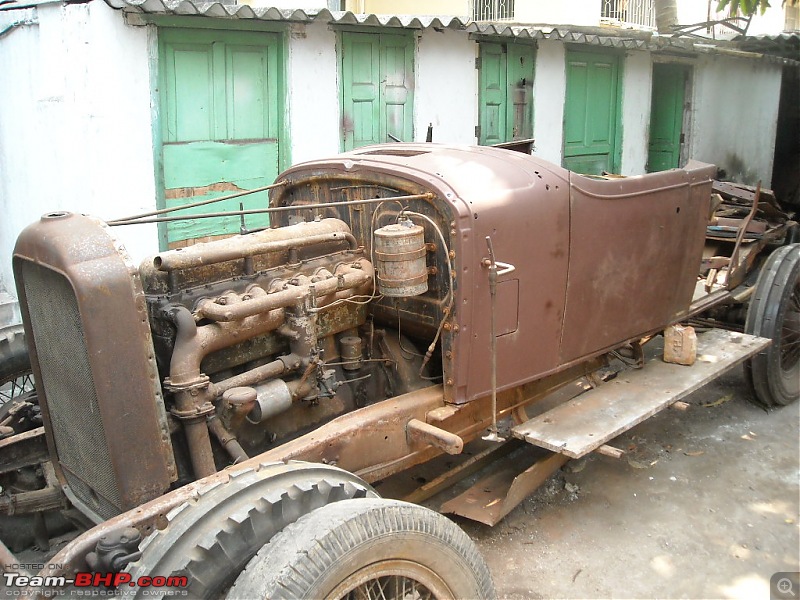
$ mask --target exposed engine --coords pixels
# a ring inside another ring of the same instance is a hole
[[[405,218],[374,231],[374,253],[378,271],[345,222],[331,217],[164,252],[145,262],[140,269],[147,303],[160,378],[164,384],[166,406],[172,418],[183,425],[189,453],[175,452],[176,457],[191,456],[191,470],[178,459],[179,472],[185,478],[204,476],[233,461],[244,460],[344,412],[430,383],[420,377],[422,356],[410,341],[377,326],[366,308],[379,295],[395,298],[415,296],[428,291],[424,228]],[[174,426],[173,445],[183,447],[184,434]]]

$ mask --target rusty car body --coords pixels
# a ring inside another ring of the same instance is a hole
[[[163,527],[171,510],[242,473],[278,461],[296,460],[334,465],[370,484],[444,453],[456,454],[496,423],[607,363],[608,353],[650,337],[698,312],[698,282],[711,206],[713,166],[692,161],[682,169],[628,178],[584,177],[532,156],[496,148],[451,146],[427,143],[374,146],[292,167],[280,175],[270,193],[271,228],[157,254],[136,267],[107,224],[90,217],[67,213],[50,213],[21,233],[14,254],[14,268],[44,426],[42,434],[56,478],[42,487],[62,489],[70,505],[95,525],[54,556],[52,575],[99,567],[89,558],[108,533],[132,526],[145,536]],[[567,460],[561,454],[547,453],[540,480]],[[7,514],[25,503],[27,491],[5,501]],[[0,441],[0,453],[21,447],[10,438]],[[784,221],[771,229],[774,240],[787,233]],[[111,225],[147,221],[148,215]]]

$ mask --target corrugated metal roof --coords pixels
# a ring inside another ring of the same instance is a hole
[[[321,22],[342,25],[422,29],[426,28],[461,30],[477,36],[503,37],[534,40],[550,40],[628,50],[645,50],[692,54],[721,54],[785,64],[797,64],[796,50],[800,35],[792,34],[743,38],[735,43],[692,39],[686,37],[664,36],[650,31],[621,29],[608,26],[588,27],[584,26],[525,24],[501,22],[476,22],[460,16],[440,15],[411,15],[359,14],[347,11],[284,9],[272,7],[253,7],[233,1],[202,2],[195,0],[104,0],[111,7],[132,14],[188,16],[295,23]],[[0,5],[0,10],[53,1],[48,0],[24,0]],[[776,52],[775,46],[792,52]],[[761,40],[757,45],[753,39]]]
[[[137,12],[147,14],[184,15],[198,15],[216,18],[251,19],[257,20],[307,23],[317,21],[346,25],[410,28],[464,29],[468,21],[456,16],[356,14],[348,11],[285,9],[270,7],[254,7],[244,4],[232,4],[221,2],[197,2],[189,0],[105,0],[109,6],[129,12]]]
[[[744,36],[737,36],[734,40],[742,50],[772,54],[788,58],[796,61],[800,60],[800,33],[784,33],[776,35]]]

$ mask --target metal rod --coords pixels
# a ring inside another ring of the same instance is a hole
[[[286,185],[289,182],[283,181],[281,182],[249,190],[245,190],[224,196],[217,197],[179,206],[160,209],[136,215],[112,220],[107,222],[108,225],[122,224],[139,219],[196,207],[240,197],[251,194],[258,193]]]
[[[392,201],[430,200],[436,196],[432,193],[410,195],[335,202],[267,208],[263,209],[252,209],[240,211],[232,211],[191,215],[154,218],[148,218],[110,221],[107,225],[114,226],[157,223],[162,222],[168,222],[191,219],[214,218],[229,216],[284,212],[302,210],[312,210],[320,208],[336,207],[346,205],[369,204]]]
[[[488,273],[490,296],[490,332],[491,376],[492,424],[490,429],[490,433],[482,438],[487,441],[499,442],[505,440],[498,434],[497,421],[497,400],[496,353],[496,299],[497,277],[497,267],[492,242],[490,236],[486,236],[489,257],[488,261],[489,275]]]

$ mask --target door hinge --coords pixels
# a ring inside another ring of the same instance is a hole
[[[475,137],[478,139],[480,139],[481,131],[481,127],[482,126],[479,125],[475,126]]]
[[[681,133],[679,142],[682,144],[686,143],[685,142],[685,133]]]
[[[480,70],[480,57],[476,57],[475,60],[475,68],[476,70]]]

